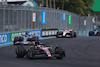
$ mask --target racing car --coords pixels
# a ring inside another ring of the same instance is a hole
[[[76,31],[75,33],[73,29],[66,29],[62,32],[57,32],[56,37],[56,38],[69,37],[73,37],[71,38],[76,37]]]
[[[25,34],[27,35],[22,34],[22,36],[14,37],[14,41],[13,44],[15,45],[19,45],[19,43],[23,43],[24,45],[28,45],[28,43],[33,42],[38,42],[39,40],[38,36],[33,35],[35,34],[31,35],[29,35]]]
[[[95,29],[97,30],[89,31],[89,36],[100,36],[100,29]]]
[[[54,58],[59,59],[63,59],[61,58],[65,57],[65,51],[61,48],[63,47],[58,46],[54,49],[53,50],[52,46],[45,46],[45,44],[39,43],[34,43],[36,44],[31,43],[29,44],[33,44],[26,49],[25,48],[23,45],[17,45],[16,50],[16,57],[19,58],[25,58],[25,57],[29,59],[41,58],[42,60],[42,58],[45,59]]]

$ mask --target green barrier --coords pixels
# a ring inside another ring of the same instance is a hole
[[[14,41],[14,37],[21,36],[21,34],[24,34],[28,31],[19,31],[17,32],[10,32],[10,43]]]
[[[99,26],[99,24],[97,29],[100,29]]]
[[[90,31],[93,31],[93,29],[90,29]]]
[[[72,15],[70,13],[68,16],[68,25],[71,25],[72,23]]]
[[[58,29],[58,32],[65,30],[63,29]]]
[[[87,30],[83,30],[82,34],[83,32],[83,36],[87,36],[86,31]]]

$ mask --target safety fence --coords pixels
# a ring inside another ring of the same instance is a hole
[[[77,15],[77,14],[62,10],[54,9],[50,8],[38,7],[26,7],[22,6],[8,5],[0,5],[0,44],[10,43],[13,42],[15,36],[20,36],[22,32],[23,33],[27,32],[30,33],[35,33],[35,35],[40,37],[45,36],[55,36],[59,28],[60,29],[65,29],[65,28],[69,29],[73,29],[77,32],[77,36],[88,36],[88,31],[92,29],[97,27],[98,26],[93,26],[93,18],[95,17],[91,16],[85,16]],[[25,30],[27,31],[22,31]]]
[[[5,32],[9,32],[20,31],[34,29],[43,29],[41,30],[46,29],[61,29],[68,28],[72,29],[81,30],[92,29],[93,27],[93,20],[92,22],[93,16],[85,16],[77,15],[77,14],[62,10],[54,9],[50,8],[38,7],[29,7],[10,5],[0,5],[0,31],[1,33]]]

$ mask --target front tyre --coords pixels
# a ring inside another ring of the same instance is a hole
[[[16,57],[19,58],[23,58],[25,56],[25,52],[26,52],[23,46],[19,45],[16,47]]]
[[[61,59],[65,56],[65,52],[61,49],[63,48],[59,46],[55,48],[55,54],[59,54],[60,55],[55,58],[57,59]]]
[[[56,38],[58,38],[58,33],[57,31]]]
[[[28,49],[27,58],[29,59],[33,58],[36,54],[35,47],[29,47]]]

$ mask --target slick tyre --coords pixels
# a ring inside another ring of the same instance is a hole
[[[74,36],[74,32],[71,32],[70,34],[73,39]]]
[[[23,58],[24,57],[26,52],[23,46],[19,45],[16,47],[16,57],[19,58]]]
[[[59,46],[55,48],[55,53],[60,55],[55,58],[57,59],[62,59],[64,55],[64,50],[63,52],[62,47]]]
[[[90,31],[89,34],[89,36],[94,36],[94,32],[92,31]]]
[[[27,57],[28,59],[32,59],[36,54],[35,47],[28,47],[28,53]]]
[[[58,38],[59,32],[57,32],[56,37],[57,38]]]
[[[74,37],[76,37],[76,32],[74,32]]]
[[[89,36],[92,36],[92,34],[93,33],[89,32]]]

